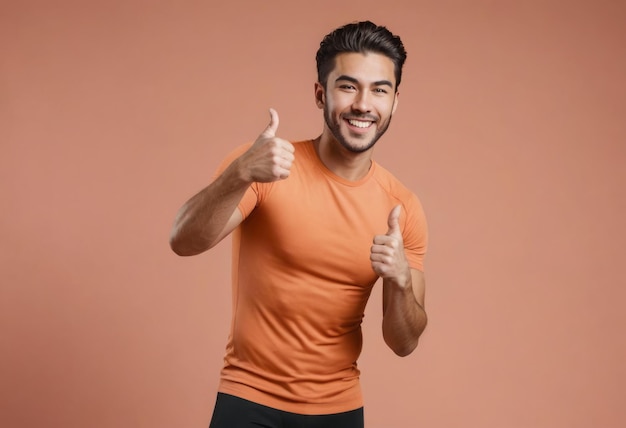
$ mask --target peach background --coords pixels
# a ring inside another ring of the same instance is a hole
[[[322,119],[313,102],[314,55],[322,35],[345,22],[369,18],[401,34],[409,53],[397,116],[375,155],[420,195],[430,221],[431,245],[427,261],[427,307],[431,322],[416,353],[402,360],[384,346],[380,332],[380,293],[376,291],[366,313],[364,351],[361,361],[368,427],[616,428],[626,426],[625,260],[626,162],[626,7],[624,1],[325,1],[309,2],[93,1],[3,1],[0,12],[0,426],[5,427],[123,428],[208,427],[229,320],[229,241],[205,255],[187,259],[174,256],[166,243],[174,214],[187,197],[205,185],[220,159],[232,148],[255,137],[265,126],[270,105],[280,112],[279,135],[293,140],[317,136]]]

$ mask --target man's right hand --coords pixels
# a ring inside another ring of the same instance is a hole
[[[270,123],[266,128],[259,136],[250,148],[238,159],[244,179],[250,182],[271,182],[284,179],[289,176],[291,167],[294,159],[294,148],[291,143],[283,139],[276,137],[276,133],[279,123],[278,113],[274,109],[270,109]]]

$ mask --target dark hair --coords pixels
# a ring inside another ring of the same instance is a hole
[[[330,73],[335,65],[335,58],[338,54],[349,52],[362,53],[371,52],[385,55],[393,61],[395,67],[396,88],[400,85],[402,70],[407,55],[399,36],[392,34],[386,27],[377,25],[369,21],[364,21],[349,24],[336,29],[324,37],[316,54],[318,81],[325,87]]]

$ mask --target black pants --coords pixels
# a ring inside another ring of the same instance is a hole
[[[363,408],[342,413],[322,415],[305,415],[287,412],[265,406],[227,394],[218,393],[217,399],[212,419],[209,428],[339,428],[364,428],[364,417]]]

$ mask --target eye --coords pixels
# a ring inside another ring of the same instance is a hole
[[[353,85],[347,84],[343,84],[339,86],[340,89],[347,90],[355,90],[355,87]]]
[[[374,91],[375,93],[380,94],[386,94],[387,92],[387,90],[383,88],[375,88]]]

